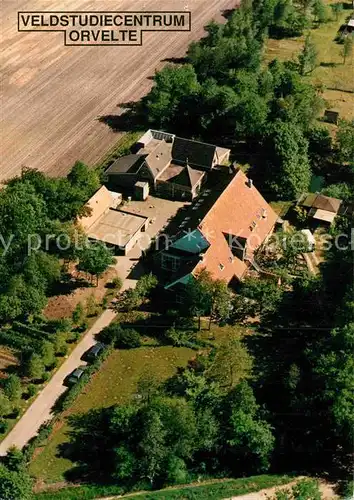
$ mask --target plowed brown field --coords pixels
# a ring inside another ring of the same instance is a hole
[[[96,162],[117,139],[117,134],[105,124],[98,121],[98,117],[119,114],[119,103],[137,100],[149,90],[152,82],[148,77],[165,64],[164,59],[183,56],[190,41],[203,36],[203,26],[213,18],[221,21],[223,10],[235,7],[237,0],[112,0],[2,0],[0,8],[1,22],[1,42],[0,69],[1,73],[0,172],[0,181],[18,173],[22,166],[37,168],[51,175],[65,175],[76,160],[80,159],[90,164]],[[192,11],[192,32],[147,32],[143,34],[143,47],[112,46],[104,47],[64,47],[63,33],[17,32],[17,11],[49,10],[56,11],[130,10],[139,11],[174,10],[179,11],[184,9]]]

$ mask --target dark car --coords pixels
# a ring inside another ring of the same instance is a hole
[[[94,345],[84,354],[82,358],[86,361],[95,361],[95,360],[99,355],[105,347],[105,345],[99,342]]]
[[[65,385],[71,386],[77,383],[81,378],[85,371],[87,367],[83,365],[77,368],[67,377],[65,383],[67,384]]]

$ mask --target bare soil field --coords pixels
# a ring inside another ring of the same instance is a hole
[[[190,41],[198,39],[203,35],[203,26],[213,18],[221,20],[223,11],[235,7],[238,0],[170,0],[166,3],[159,0],[56,0],[2,0],[0,11],[1,20],[0,69],[1,73],[0,172],[0,181],[19,173],[22,166],[37,168],[51,175],[65,175],[74,162],[79,159],[90,164],[97,162],[118,137],[106,124],[98,121],[99,117],[120,114],[119,103],[137,100],[148,91],[152,83],[150,77],[166,63],[165,59],[183,57]],[[63,11],[83,11],[132,10],[137,11],[190,10],[192,14],[192,32],[143,32],[143,46],[64,46],[63,33],[17,32],[17,11]]]

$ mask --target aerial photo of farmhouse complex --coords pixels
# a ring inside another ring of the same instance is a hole
[[[354,500],[354,0],[0,0],[0,500],[209,500]]]

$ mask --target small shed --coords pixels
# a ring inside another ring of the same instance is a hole
[[[335,111],[331,110],[325,110],[324,116],[325,120],[327,123],[331,123],[337,125],[339,120],[339,113]]]
[[[134,190],[135,198],[138,200],[144,201],[148,198],[149,194],[149,183],[144,181],[137,181],[134,186]]]
[[[305,229],[301,230],[301,232],[305,237],[308,244],[308,251],[311,252],[313,251],[315,247],[316,241],[313,235],[309,229]]]

